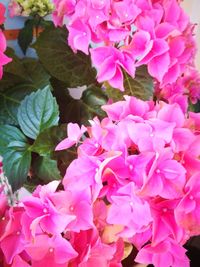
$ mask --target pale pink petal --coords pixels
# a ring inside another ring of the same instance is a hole
[[[159,80],[161,83],[164,76],[167,72],[169,67],[170,61],[169,54],[167,53],[164,54],[159,56],[154,56],[156,57],[152,58],[148,64],[148,68],[149,74]]]

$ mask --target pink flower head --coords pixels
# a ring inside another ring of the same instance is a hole
[[[5,13],[6,9],[4,5],[1,3],[0,4],[0,25],[2,25],[5,21]]]
[[[100,47],[98,48],[90,49],[91,56],[93,65],[97,68],[98,72],[97,76],[98,81],[101,82],[108,81],[113,88],[118,88],[122,91],[124,91],[123,78],[123,74],[121,68],[122,68],[128,72],[128,74],[134,77],[135,73],[135,69],[134,62],[130,56],[126,53],[119,50],[113,47]]]
[[[93,218],[91,200],[91,195],[89,191],[75,191],[71,192],[66,190],[67,191],[63,191],[57,192],[51,196],[51,200],[57,208],[58,210],[62,211],[63,214],[67,214],[74,217],[70,223],[68,224],[67,229],[69,229],[72,231],[76,232],[80,232],[80,230],[86,230],[92,228],[93,228]]]
[[[133,22],[136,18],[141,12],[141,11],[137,6],[137,5],[133,3],[134,2],[130,0],[126,0],[124,1],[116,1],[118,2],[113,1],[113,5],[112,7],[115,12],[121,23]]]
[[[189,266],[183,245],[189,238],[200,233],[199,183],[200,179],[200,145],[200,116],[195,113],[184,113],[178,103],[169,104],[162,101],[146,101],[139,100],[134,97],[125,96],[125,100],[103,107],[108,116],[100,121],[97,117],[89,121],[90,125],[87,129],[87,134],[79,141],[86,129],[75,124],[68,124],[68,137],[62,142],[63,149],[77,144],[77,158],[73,160],[67,169],[62,183],[55,181],[43,186],[38,186],[31,196],[18,203],[13,207],[9,207],[5,197],[0,188],[0,264],[16,265],[39,267],[45,264],[54,267],[86,267],[90,266],[115,267],[121,267],[123,257],[128,255],[133,245],[139,250],[135,262],[147,264],[152,264],[156,267],[170,266],[174,267]],[[146,9],[146,14],[156,14],[156,23],[159,23],[159,16],[164,17],[161,13],[161,0],[156,0],[149,4],[145,1],[139,0],[138,5]],[[106,8],[103,4],[99,9],[105,12]],[[165,34],[169,31],[166,25]],[[94,0],[94,6],[99,7]],[[153,30],[151,38],[155,35]],[[152,5],[155,10],[151,11]]]
[[[0,79],[2,78],[3,74],[3,66],[7,64],[12,61],[12,59],[6,56],[4,53],[6,49],[6,40],[4,35],[2,31],[0,29]]]
[[[12,59],[6,56],[4,53],[6,49],[6,40],[4,35],[1,29],[0,30],[0,79],[2,78],[3,74],[3,66],[9,63]],[[6,10],[3,4],[1,2],[0,5],[0,25],[4,23],[5,20],[5,16],[4,15]]]
[[[70,260],[74,258],[78,255],[69,242],[60,235],[57,235],[50,237],[48,235],[39,235],[35,237],[34,242],[26,246],[26,251],[30,257],[31,257],[33,266],[41,267],[47,264],[50,266],[55,267],[63,267],[67,265]]]
[[[186,172],[185,168],[178,162],[172,158],[174,154],[169,150],[164,150],[159,156],[158,152],[155,156],[150,169],[146,178],[144,178],[144,183],[141,189],[140,194],[144,195],[155,196],[160,196],[167,199],[172,199],[181,197],[183,194],[183,190],[186,180],[185,176]]]
[[[77,159],[74,160],[69,166],[64,177],[63,182],[65,189],[71,191],[76,190],[83,191],[91,187],[93,200],[95,200],[99,193],[102,187],[102,182],[97,179],[97,177],[99,169],[100,161],[94,157],[92,156],[88,156],[86,155],[85,157],[81,157]]]
[[[89,46],[98,48],[90,48],[90,53],[94,67],[98,70],[97,78],[99,82],[107,82],[113,87],[124,91],[123,83],[124,79],[121,67],[127,73],[134,78],[136,68],[142,65],[147,65],[149,74],[163,87],[169,84],[176,84],[177,79],[181,76],[187,66],[194,65],[194,58],[196,51],[195,42],[193,36],[193,32],[194,26],[189,23],[188,17],[181,7],[180,2],[175,0],[139,1],[126,0],[120,1],[108,0],[110,1],[84,0],[54,0],[55,6],[55,10],[53,14],[53,19],[56,26],[65,24],[69,31],[68,42],[75,54],[78,50],[89,55]]]
[[[173,123],[169,123],[158,119],[151,120],[147,121],[149,122],[137,123],[130,123],[128,126],[128,131],[131,139],[138,147],[141,152],[144,151],[159,151],[164,148],[165,145],[171,142],[173,133],[173,128],[174,130],[175,124]]]
[[[53,20],[56,26],[63,26],[64,21],[65,17],[65,15],[72,15],[75,10],[76,0],[54,0],[55,9],[53,13]]]
[[[129,183],[129,184],[123,187],[118,190],[116,195],[112,197],[112,203],[109,209],[108,215],[107,222],[111,224],[119,224],[125,227],[121,234],[121,235],[126,237],[130,237],[136,233],[141,231],[146,228],[152,220],[150,208],[147,202],[141,199],[135,195],[135,189],[133,183]]]
[[[105,105],[101,108],[107,113],[108,117],[112,120],[117,121],[121,120],[125,118],[129,115],[131,114],[131,115],[140,117],[144,118],[144,117],[149,110],[149,106],[148,103],[136,98],[128,96],[125,96],[125,101],[119,101],[112,104],[106,105]]]
[[[178,267],[182,266],[185,267],[189,267],[189,261],[185,254],[186,250],[182,247],[180,246],[170,238],[169,238],[155,246],[147,245],[142,248],[138,253],[135,260],[136,262],[144,264],[148,264],[150,263],[154,265],[155,267],[168,266]]]
[[[185,194],[184,196],[175,210],[175,214],[177,222],[188,231],[188,233],[195,235],[198,235],[200,232],[200,218],[199,214],[200,208],[200,199],[199,188],[200,184],[199,173],[191,177],[189,181],[187,183],[185,187]]]
[[[75,233],[72,238],[72,242],[75,248],[79,255],[79,257],[72,262],[72,267],[78,266],[82,267],[93,266],[100,266],[104,267],[109,266],[113,266],[108,264],[120,260],[116,258],[119,256],[117,255],[116,254],[116,249],[120,247],[118,247],[113,244],[108,245],[103,243],[95,230],[89,230],[87,231],[81,231],[79,234]],[[115,266],[119,267],[117,266],[119,265],[112,265]]]
[[[21,219],[22,216],[24,211],[23,208],[14,208],[9,210],[9,219],[5,218],[6,223],[6,227],[4,229],[4,233],[0,238],[0,247],[3,252],[5,259],[8,264],[11,264],[14,257],[20,253],[24,250],[25,241],[24,236],[21,230],[22,230]]]
[[[78,124],[74,123],[69,123],[67,127],[67,132],[68,138],[65,139],[57,145],[55,150],[60,150],[67,149],[74,145],[75,144],[77,144],[82,136],[87,130],[87,128],[83,126],[80,128]]]
[[[17,256],[19,255],[15,256],[14,261],[13,259],[12,267],[30,267],[30,265],[19,256]]]
[[[9,207],[8,205],[7,196],[5,195],[3,190],[5,189],[1,186],[0,187],[0,221],[3,216],[4,218],[4,215],[6,211]]]
[[[42,231],[53,234],[57,234],[63,232],[68,224],[76,217],[70,214],[65,214],[55,206],[55,205],[51,200],[51,196],[54,194],[59,182],[55,181],[48,185],[44,186],[40,189],[39,196],[31,196],[26,198],[23,202],[26,214],[24,219],[24,223],[29,224],[30,222],[30,229],[33,236],[38,232]],[[51,191],[48,189],[54,184],[53,190]]]
[[[89,27],[80,20],[78,19],[68,26],[69,33],[68,40],[69,45],[70,45],[74,52],[78,52],[76,51],[79,50],[88,55],[89,52],[88,51],[91,38],[91,32]]]
[[[23,10],[22,9],[22,8],[19,3],[15,0],[11,0],[8,6],[9,14],[11,18],[16,17],[14,16],[19,16],[21,15]]]
[[[174,213],[175,209],[180,201],[178,199],[168,200],[164,200],[157,198],[159,199],[154,199],[156,200],[151,203],[151,211],[153,219],[152,226],[152,245],[154,246],[158,244],[162,241],[166,240],[169,236],[173,236],[173,239],[178,243],[184,243],[185,241],[186,235],[184,229],[177,224],[176,219]]]

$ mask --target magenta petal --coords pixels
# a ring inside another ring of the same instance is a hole
[[[19,256],[16,256],[13,261],[12,266],[13,267],[30,267],[30,265],[26,262]]]
[[[92,62],[93,63],[95,67],[101,66],[101,65],[104,61],[105,59],[109,57],[113,54],[112,49],[112,47],[97,47],[99,48],[90,49],[91,56]]]
[[[175,28],[175,26],[167,22],[164,22],[160,24],[156,27],[156,34],[157,38],[165,38],[169,36],[167,35],[170,35]]]
[[[67,149],[71,147],[75,144],[76,144],[76,141],[71,140],[68,138],[65,139],[58,144],[55,149],[56,151],[61,150]]]
[[[104,62],[103,61],[99,69],[98,74],[98,80],[99,82],[108,81],[111,79],[112,79],[116,72],[116,65],[114,59],[112,57],[108,57]]]
[[[73,258],[77,256],[78,256],[77,252],[76,252],[68,241],[60,236],[55,236],[57,237],[53,237],[51,241],[52,242],[52,246],[56,246],[55,247],[54,255],[56,263],[62,264],[66,263]]]
[[[89,54],[88,48],[89,50],[89,44],[90,40],[89,37],[85,36],[82,36],[78,35],[80,36],[75,36],[73,40],[74,46],[74,48],[81,51],[87,55]]]
[[[4,238],[1,242],[1,248],[3,252],[7,263],[10,264],[15,256],[21,253],[24,249],[24,245],[20,236],[19,236],[15,233],[9,236]]]
[[[48,235],[40,235],[35,238],[34,243],[32,243],[28,244],[25,248],[26,252],[29,254],[32,259],[38,261],[44,258],[45,256],[48,252],[50,246],[49,243],[49,239]]]
[[[4,53],[0,51],[0,65],[5,65],[12,61],[12,59],[8,57],[4,54],[2,54]]]
[[[0,29],[0,51],[3,52],[6,50],[6,39],[2,31]]]
[[[164,76],[166,72],[167,73],[169,67],[170,61],[169,55],[168,53],[162,54],[164,55],[154,57],[149,63],[148,66],[148,70],[150,75],[158,79],[161,83]]]
[[[124,91],[123,78],[123,74],[120,68],[118,66],[116,69],[116,72],[113,78],[109,80],[110,85],[114,87],[114,88],[121,89],[119,90]]]

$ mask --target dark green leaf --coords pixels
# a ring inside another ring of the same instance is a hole
[[[51,75],[60,80],[69,84],[69,87],[75,87],[83,85],[88,85],[95,82],[96,80],[95,78],[96,74],[95,70],[91,66],[90,58],[84,54],[80,52],[75,54],[70,48],[67,44],[67,30],[59,28],[48,27],[39,37],[36,42],[33,46],[36,50],[39,57],[44,67],[48,70]]]
[[[24,59],[23,60],[23,64],[26,70],[28,76],[29,76],[32,85],[33,84],[38,90],[38,88],[42,88],[49,84],[49,81],[50,77],[48,73],[45,70],[42,65],[38,60],[30,58],[26,58]]]
[[[38,157],[36,161],[34,162],[33,167],[33,171],[39,179],[40,179],[46,183],[47,183],[54,180],[60,180],[61,178],[61,176],[57,166],[57,161],[52,159],[48,157]]]
[[[35,90],[35,87],[31,84],[21,84],[13,87],[9,89],[2,91],[0,91],[0,124],[7,124],[18,125],[17,115],[18,109],[22,100],[23,100],[25,96],[30,94],[31,92]]]
[[[6,89],[10,88],[24,82],[24,80],[20,77],[4,71],[4,74],[2,80],[0,80],[0,91],[2,91]]]
[[[25,83],[30,82],[30,79],[23,64],[22,60],[17,57],[14,52],[11,48],[7,48],[6,53],[6,55],[13,59],[12,60],[9,64],[8,64],[4,66],[4,74],[2,80],[0,80],[0,91],[1,91],[14,86],[20,83]]]
[[[149,75],[147,70],[146,67],[142,66],[137,69],[136,74],[134,79],[124,72],[124,85],[125,91],[123,92],[117,89],[112,88],[108,85],[106,89],[106,92],[109,97],[115,101],[122,100],[124,95],[134,96],[140,99],[144,100],[148,100],[153,97],[153,80],[150,75]]]
[[[57,102],[59,106],[60,114],[60,122],[63,123],[67,123],[71,122],[81,124],[82,122],[83,114],[83,110],[85,110],[85,106],[81,100],[74,99],[71,97],[67,88],[67,84],[60,81],[54,78],[51,78],[51,82],[53,89],[53,93],[56,98]]]
[[[4,74],[7,73],[11,74],[20,78],[24,80],[22,81],[31,81],[28,75],[27,74],[25,67],[22,60],[16,56],[14,50],[10,49],[12,48],[7,48],[6,53],[6,55],[12,58],[12,62],[8,63],[10,64],[5,65],[4,70]]]
[[[25,23],[24,27],[20,30],[18,38],[18,43],[24,54],[26,54],[26,52],[28,48],[32,42],[33,38],[33,30],[34,24],[33,20],[27,20]]]
[[[199,100],[194,104],[190,102],[192,101],[189,101],[189,111],[193,112],[198,113],[200,112],[200,101]]]
[[[29,145],[26,138],[21,131],[17,128],[13,126],[7,125],[0,125],[0,153],[3,157],[3,168],[6,176],[14,191],[20,188],[23,184],[27,177],[31,162],[31,153],[29,150]]]
[[[55,99],[52,95],[50,90],[50,86],[48,86],[43,89],[34,92],[28,96],[22,101],[20,106],[18,110],[18,121],[21,128],[25,135],[35,140],[39,134],[44,130],[50,127],[58,124],[59,119],[59,115],[58,106]]]
[[[31,162],[31,155],[30,150],[29,152],[25,146],[24,150],[16,151],[15,149],[11,148],[7,148],[4,154],[3,155],[3,169],[6,176],[13,190],[14,191],[15,191],[21,187],[25,181],[26,181]]]
[[[107,96],[104,93],[101,88],[94,86],[89,88],[83,92],[82,98],[81,98],[88,112],[88,119],[92,119],[95,116],[103,117],[105,116],[105,112],[101,109],[101,106],[106,104],[108,100]]]
[[[41,133],[39,135],[32,146],[30,148],[32,152],[35,152],[42,156],[50,155],[51,153],[55,151],[55,148],[57,144],[65,138],[66,138],[67,133],[66,128],[67,128],[66,125],[62,125],[60,126],[56,126],[49,128],[45,130]]]
[[[41,88],[49,84],[49,76],[48,74],[43,67],[39,60],[34,59],[30,58],[20,59],[15,55],[13,50],[9,48],[8,48],[6,52],[7,55],[12,58],[12,62],[11,62],[4,67],[4,73],[3,78],[0,82],[0,91],[13,87],[20,84],[25,84],[29,83],[33,85],[36,89]]]
[[[2,155],[5,150],[10,143],[14,141],[18,141],[26,143],[27,141],[26,137],[25,137],[19,129],[13,126],[7,125],[0,125],[0,154]]]

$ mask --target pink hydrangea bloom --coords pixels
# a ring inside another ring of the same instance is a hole
[[[97,70],[97,78],[99,82],[103,82],[107,81],[112,87],[124,90],[124,81],[122,69],[134,78],[135,74],[135,68],[142,65],[147,65],[149,73],[162,87],[169,84],[174,85],[187,66],[192,66],[194,62],[194,56],[196,52],[196,48],[193,33],[194,26],[189,21],[188,17],[180,6],[180,1],[175,0],[141,1],[128,0],[118,1],[113,0],[109,1],[83,0],[54,0],[55,6],[55,10],[53,14],[53,19],[56,26],[61,26],[66,25],[69,31],[68,42],[74,52],[81,51],[86,54],[90,53],[93,64]],[[158,67],[162,64],[162,68]]]
[[[170,103],[178,103],[181,107],[184,112],[186,112],[188,107],[188,101],[192,102],[194,105],[200,98],[200,73],[192,66],[188,66],[185,68],[184,75],[180,76],[175,83],[164,85],[166,86],[161,86],[157,84],[155,88],[155,93],[158,98],[161,99],[165,100]]]
[[[155,267],[166,266],[171,266],[178,267],[182,266],[184,267],[188,267],[190,266],[189,261],[185,254],[186,250],[182,247],[180,246],[170,238],[169,238],[155,246],[147,245],[145,246],[141,249],[136,257],[135,261],[140,263],[147,264],[152,263]]]
[[[37,236],[36,236],[33,243],[28,244],[25,248],[26,252],[29,254],[32,259],[32,266],[42,267],[43,266],[47,264],[50,266],[55,267],[63,267],[67,265],[69,261],[77,256],[77,253],[66,239],[62,238],[62,236],[58,235],[51,237],[47,235],[39,235]]]
[[[9,63],[10,61],[11,63],[11,58],[7,57],[4,53],[6,49],[6,40],[4,35],[1,29],[0,30],[0,79],[2,78],[3,74],[3,66]],[[0,3],[0,25],[4,23],[5,19],[4,14],[5,14],[5,10],[6,10],[3,4]]]
[[[5,21],[5,13],[6,9],[4,5],[1,3],[0,4],[0,25],[2,25]]]
[[[63,147],[73,144],[77,144],[77,157],[68,167],[62,183],[55,181],[43,186],[38,186],[31,196],[9,207],[1,188],[0,193],[0,250],[1,264],[10,266],[15,265],[39,267],[47,263],[51,266],[60,267],[66,266],[75,267],[101,266],[106,267],[121,267],[123,256],[127,256],[132,245],[139,250],[134,261],[145,264],[152,264],[156,267],[172,267],[189,266],[189,261],[185,254],[184,244],[191,236],[200,234],[199,200],[200,152],[199,146],[200,134],[200,115],[192,112],[185,114],[177,103],[169,104],[163,102],[143,101],[136,98],[126,96],[125,100],[112,104],[104,106],[107,116],[101,122],[97,117],[89,121],[90,125],[86,128],[72,124],[67,138],[63,143]],[[159,21],[160,8],[156,16]],[[84,138],[79,142],[84,131]]]
[[[113,88],[118,88],[122,91],[124,91],[123,80],[123,74],[121,68],[123,68],[129,74],[133,77],[134,77],[135,73],[135,67],[132,61],[132,59],[130,55],[113,47],[100,47],[98,48],[90,49],[92,61],[94,65],[98,70],[98,81],[101,82],[108,81]]]
[[[200,202],[199,189],[200,183],[199,174],[194,174],[196,175],[192,176],[188,182],[185,187],[185,194],[178,205],[175,210],[176,219],[180,225],[184,227],[190,234],[194,234],[195,235],[199,234],[200,228],[200,218],[199,214],[200,206]]]
[[[61,150],[69,148],[75,144],[77,144],[84,133],[86,132],[87,128],[83,126],[79,127],[78,124],[74,123],[69,123],[67,127],[67,135],[69,136],[56,146],[56,150]]]
[[[108,213],[107,222],[111,224],[115,224],[119,225],[120,224],[124,226],[124,229],[121,236],[132,237],[135,233],[140,232],[148,226],[152,220],[150,208],[147,202],[142,200],[134,194],[135,189],[133,183],[129,183],[129,184],[121,188],[117,191],[117,195],[113,195],[112,198],[111,206]],[[118,211],[121,210],[121,212]]]
[[[66,214],[60,209],[55,205],[51,199],[51,195],[53,195],[59,183],[59,182],[55,181],[50,184],[43,187],[37,192],[36,190],[36,195],[31,196],[26,198],[23,202],[25,210],[25,214],[24,221],[25,225],[30,223],[30,229],[33,236],[38,232],[38,228],[45,232],[53,234],[57,234],[63,232],[69,223],[75,219],[75,216],[71,214]],[[38,197],[37,195],[38,192]]]
[[[93,228],[93,218],[91,200],[91,196],[90,192],[86,190],[84,191],[69,191],[65,190],[67,191],[62,191],[58,192],[51,196],[51,200],[57,208],[58,210],[62,210],[63,215],[64,214],[68,214],[73,216],[75,218],[68,224],[67,229],[69,229],[75,232],[80,232],[80,230],[86,230],[92,228]]]
[[[12,264],[13,258],[24,250],[25,240],[24,236],[21,230],[22,229],[21,218],[23,214],[24,210],[23,208],[19,208],[14,208],[9,210],[8,218],[4,217],[5,218],[6,226],[4,229],[4,232],[2,236],[0,236],[0,247],[4,255],[5,259],[8,264]]]
[[[14,0],[11,0],[8,6],[9,14],[11,18],[15,17],[16,16],[21,16],[22,12],[23,8],[22,10],[22,6],[20,6],[18,2]]]

